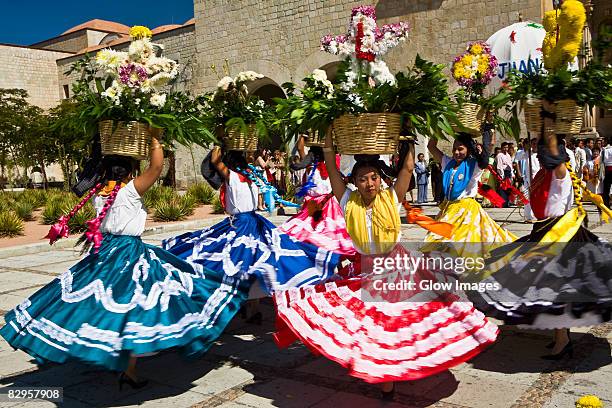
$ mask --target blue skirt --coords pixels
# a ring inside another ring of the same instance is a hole
[[[265,291],[270,294],[274,291],[314,284],[325,280],[332,276],[339,261],[339,255],[307,243],[301,242],[282,232],[268,220],[255,212],[247,212],[231,216],[211,227],[186,234],[164,241],[163,247],[175,255],[187,261],[198,271],[209,269],[216,271],[222,271],[225,275],[233,277],[244,276],[256,276],[262,284]]]
[[[223,274],[203,269],[196,273],[190,265],[160,248],[143,243],[139,237],[106,235],[98,254],[92,253],[5,315],[6,325],[0,329],[0,333],[12,347],[26,352],[41,362],[51,361],[58,363],[77,360],[102,366],[112,370],[125,370],[130,356],[158,352],[162,350],[177,347],[188,357],[204,354],[218,337],[246,299],[251,282],[240,277],[233,278]]]

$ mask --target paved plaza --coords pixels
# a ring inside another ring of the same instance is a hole
[[[345,369],[324,358],[315,356],[300,343],[280,351],[271,338],[274,328],[274,311],[270,299],[262,303],[264,318],[262,326],[247,324],[238,316],[207,354],[199,360],[185,361],[175,352],[165,352],[139,361],[139,375],[150,380],[149,385],[139,390],[118,390],[117,374],[81,364],[49,365],[38,367],[26,353],[13,350],[0,339],[0,387],[17,386],[46,386],[63,387],[64,403],[40,401],[25,403],[0,403],[0,407],[98,407],[102,406],[189,407],[317,407],[350,408],[385,407],[494,408],[521,407],[572,408],[577,397],[587,394],[599,395],[606,406],[612,406],[612,372],[610,344],[612,340],[612,324],[574,330],[572,335],[576,352],[572,359],[556,362],[542,361],[539,356],[547,353],[545,346],[550,340],[549,332],[520,330],[514,327],[502,326],[500,337],[494,345],[469,362],[426,379],[398,384],[395,402],[380,402],[378,387],[347,376]],[[79,253],[68,243],[51,251],[39,244],[0,250],[0,316],[78,261]],[[143,237],[148,243],[161,244],[161,239],[217,222],[220,217],[201,221],[178,224],[150,231]],[[522,222],[520,210],[512,209],[488,209],[493,217],[519,236],[525,235],[532,227]],[[612,241],[612,225],[597,226],[598,217],[593,207],[587,206],[593,232]],[[404,239],[422,240],[426,231],[412,225],[403,225]],[[287,216],[274,216],[270,218],[278,226]],[[436,207],[425,206],[426,214],[436,214]]]

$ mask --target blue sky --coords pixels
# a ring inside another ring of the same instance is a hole
[[[40,0],[0,0],[2,11],[0,15],[0,43],[28,45],[57,36],[68,29],[91,19],[100,19],[114,21],[130,26],[135,25],[145,25],[151,28],[166,24],[181,24],[193,17],[193,0]]]

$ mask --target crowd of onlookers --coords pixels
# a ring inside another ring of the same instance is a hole
[[[527,196],[529,187],[540,167],[537,153],[538,147],[536,138],[521,140],[519,144],[512,142],[504,142],[495,147],[494,137],[488,149],[490,153],[489,163],[499,176],[499,178],[486,169],[482,175],[481,182],[493,188],[504,201],[504,206],[510,207],[518,204],[516,195],[501,187],[507,187],[508,183],[500,183],[499,179],[509,179],[509,183]],[[591,192],[602,196],[605,204],[610,207],[610,191],[612,184],[612,140],[606,140],[602,137],[584,139],[574,138],[565,140],[565,148],[568,154],[571,168],[586,185]],[[412,202],[422,204],[429,201],[429,184],[434,202],[439,203],[443,201],[442,172],[441,164],[432,159],[427,162],[423,153],[418,153],[414,176],[408,193]],[[278,150],[273,152],[262,148],[252,158],[257,166],[265,171],[268,179],[278,190],[282,196],[287,191],[287,187],[285,170],[286,154]],[[306,169],[290,170],[289,180],[292,185],[299,186],[304,182]],[[292,163],[300,162],[300,157],[296,155],[291,158]],[[259,208],[263,208],[262,200]],[[417,190],[415,195],[413,190]]]

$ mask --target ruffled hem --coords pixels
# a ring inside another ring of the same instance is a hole
[[[378,302],[363,303],[360,298],[360,279],[352,279],[303,290],[277,293],[275,299],[277,310],[277,331],[274,337],[279,347],[285,347],[298,339],[317,354],[321,354],[349,369],[350,375],[372,383],[392,381],[414,380],[438,373],[470,359],[495,340],[499,330],[468,302],[429,302],[425,303],[405,302],[394,303]]]

